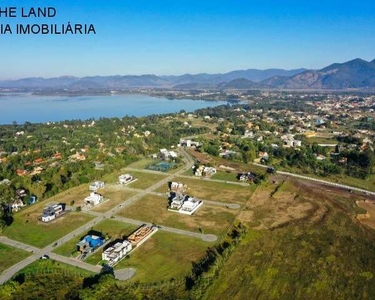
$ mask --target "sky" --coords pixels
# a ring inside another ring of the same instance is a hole
[[[17,23],[32,24],[52,23],[56,24],[79,23],[93,24],[97,35],[32,35],[0,34],[0,79],[15,79],[27,77],[51,77],[68,75],[77,76],[142,74],[177,75],[188,73],[222,73],[234,70],[254,68],[262,69],[273,68],[282,68],[286,69],[301,68],[319,69],[335,62],[344,62],[358,57],[367,60],[375,60],[375,1],[281,1],[277,0],[251,1],[232,1],[138,0],[113,0],[15,1],[0,1],[0,10],[12,6],[17,7],[17,18],[0,17],[0,24],[10,24],[13,28]],[[27,11],[32,7],[45,7],[51,6],[57,9],[57,16],[49,19],[41,18],[21,18],[21,8]]]

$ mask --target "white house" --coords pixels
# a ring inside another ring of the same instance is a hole
[[[118,242],[114,245],[113,246],[106,249],[102,254],[102,260],[106,260],[110,266],[112,266],[118,262],[128,254],[132,249],[132,245],[129,241],[125,240],[121,242]]]
[[[203,203],[203,201],[195,199],[195,198],[190,196],[179,193],[177,193],[173,199],[168,210],[171,211],[178,212],[184,214],[192,215]]]
[[[96,192],[98,189],[103,188],[105,187],[105,183],[102,181],[96,181],[92,183],[89,186],[89,190],[92,191]]]
[[[177,153],[174,151],[170,151],[164,148],[162,149],[160,149],[160,157],[165,160],[176,158],[178,157]]]
[[[203,201],[199,200],[197,200],[193,197],[191,197],[187,196],[179,212],[183,214],[186,214],[190,215],[194,213],[203,203]]]
[[[195,169],[195,176],[204,177],[210,177],[215,174],[216,174],[217,171],[216,168],[204,166],[205,165],[202,165]]]
[[[97,205],[101,202],[103,201],[103,196],[100,194],[95,192],[91,192],[90,195],[91,196],[86,197],[84,200],[85,205],[89,205],[93,206]]]
[[[44,208],[43,213],[41,217],[41,220],[44,222],[49,222],[53,220],[58,216],[62,214],[65,210],[65,205],[61,204],[56,204],[48,207]]]
[[[16,212],[20,210],[21,208],[25,206],[25,205],[21,199],[17,199],[11,204],[11,208],[12,212]]]
[[[127,184],[135,180],[135,179],[132,175],[128,174],[123,174],[119,176],[119,183],[122,184]]]

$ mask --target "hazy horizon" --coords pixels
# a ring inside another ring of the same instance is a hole
[[[174,75],[208,73],[226,73],[234,70],[279,68],[288,70],[301,68],[312,69],[319,69],[335,62],[345,62],[358,57],[370,61],[374,59],[375,40],[373,36],[375,29],[374,3],[370,1],[331,1],[323,5],[319,3],[301,3],[297,1],[265,1],[261,3],[254,1],[167,1],[150,2],[146,1],[115,1],[95,2],[84,0],[78,2],[70,0],[60,4],[53,1],[34,1],[26,0],[21,4],[10,1],[5,5],[21,7],[54,6],[58,12],[56,18],[48,19],[37,19],[1,18],[1,23],[65,23],[86,23],[95,25],[97,35],[61,35],[57,36],[25,35],[0,35],[0,54],[3,60],[0,80],[5,80],[32,77],[89,76],[132,75],[150,74],[161,75]]]

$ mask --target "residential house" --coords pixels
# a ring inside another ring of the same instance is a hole
[[[102,202],[104,198],[103,197],[101,194],[95,192],[91,192],[90,195],[91,196],[86,197],[84,200],[85,205],[88,205],[95,206]]]

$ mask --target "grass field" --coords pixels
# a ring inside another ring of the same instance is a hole
[[[145,169],[151,164],[156,161],[150,158],[143,158],[127,166],[130,168],[141,169]]]
[[[365,201],[361,200],[363,201],[357,201],[357,205],[363,210],[363,213],[357,215],[357,219],[363,224],[373,229],[375,229],[375,206],[373,201],[368,201],[370,200]]]
[[[168,211],[167,208],[167,200],[166,198],[153,195],[147,195],[132,205],[124,209],[117,214],[129,218],[177,228],[191,231],[218,234],[222,234],[233,220],[238,210],[233,210],[222,207],[204,204],[191,216]]]
[[[84,203],[84,198],[88,196],[89,196],[90,191],[89,190],[89,185],[87,184],[83,184],[76,187],[71,188],[43,201],[45,203],[53,202],[56,203],[64,203],[67,205],[71,205],[72,201],[74,201],[73,207],[82,206]],[[47,203],[43,205],[47,206]]]
[[[249,242],[245,239],[230,257],[206,295],[205,299],[309,299],[371,299],[370,295],[375,295],[375,280],[374,276],[375,264],[373,258],[375,254],[374,240],[349,217],[334,206],[330,206],[329,212],[325,219],[314,223],[307,222],[270,231],[262,231],[258,238]]]
[[[14,221],[10,226],[5,228],[2,234],[11,239],[23,242],[37,247],[42,248],[48,245],[92,219],[93,217],[83,213],[71,212],[49,223],[44,223],[38,220],[43,211],[43,207],[48,204],[44,202],[42,203],[38,203],[25,209],[14,215]]]
[[[3,244],[0,243],[0,274],[7,269],[13,265],[14,265],[26,258],[31,254],[27,252],[16,248],[11,247],[7,245]]]
[[[138,189],[146,189],[153,185],[167,176],[161,173],[159,174],[147,173],[143,172],[129,171],[128,173],[137,178],[138,178],[138,180],[134,182],[127,185],[128,187]]]
[[[298,188],[289,182],[282,182],[277,185],[273,184],[265,184],[258,186],[251,198],[246,204],[238,216],[238,220],[258,230],[276,228],[297,220],[303,219],[313,211],[317,210],[316,206],[301,195]]]
[[[324,144],[336,144],[339,142],[333,137],[310,137],[306,140],[310,143],[313,144],[313,143]]]
[[[141,282],[152,282],[170,279],[189,274],[192,267],[192,262],[197,261],[203,256],[210,243],[203,242],[199,239],[159,231],[136,250],[118,264],[115,268],[119,269],[127,267],[132,267],[136,269],[136,276],[131,280],[138,280]]]
[[[136,193],[136,192],[124,189],[122,186],[118,185],[115,185],[111,186],[107,186],[103,191],[103,195],[110,200],[103,203],[91,209],[94,211],[97,212],[105,212],[111,209],[121,203],[129,199],[138,193]]]
[[[370,175],[369,178],[365,179],[366,180],[347,176],[345,174],[335,175],[331,175],[323,177],[313,174],[305,172],[298,168],[285,167],[283,168],[279,168],[280,171],[284,171],[293,173],[310,177],[324,180],[336,183],[338,183],[346,185],[364,189],[372,191],[375,191],[375,174]]]
[[[107,219],[94,226],[92,229],[93,232],[97,232],[113,240],[120,238],[122,239],[123,237],[128,235],[135,230],[138,226],[131,225],[126,223],[113,220]],[[76,237],[72,239],[66,243],[60,246],[53,251],[58,254],[69,257],[71,253],[76,251],[76,243],[80,241],[87,233],[83,233],[81,237]],[[97,264],[101,260],[101,256],[102,250],[99,251],[93,254],[92,256],[88,257],[86,261],[93,264]]]
[[[212,179],[228,181],[232,181],[236,182],[240,180],[237,180],[237,173],[227,172],[223,171],[219,171],[211,177]]]
[[[20,271],[16,275],[21,273],[28,274],[44,274],[51,273],[62,274],[66,273],[78,276],[85,277],[93,275],[93,273],[89,271],[76,267],[60,262],[49,259],[50,260],[38,260],[32,263]]]
[[[207,180],[201,179],[190,179],[181,177],[177,177],[173,180],[181,182],[187,185],[188,187],[187,193],[198,198],[205,200],[209,200],[228,203],[238,203],[240,204],[246,202],[251,196],[257,185],[243,186],[219,182],[215,182]],[[158,192],[164,192],[168,189],[167,184],[157,189]]]

